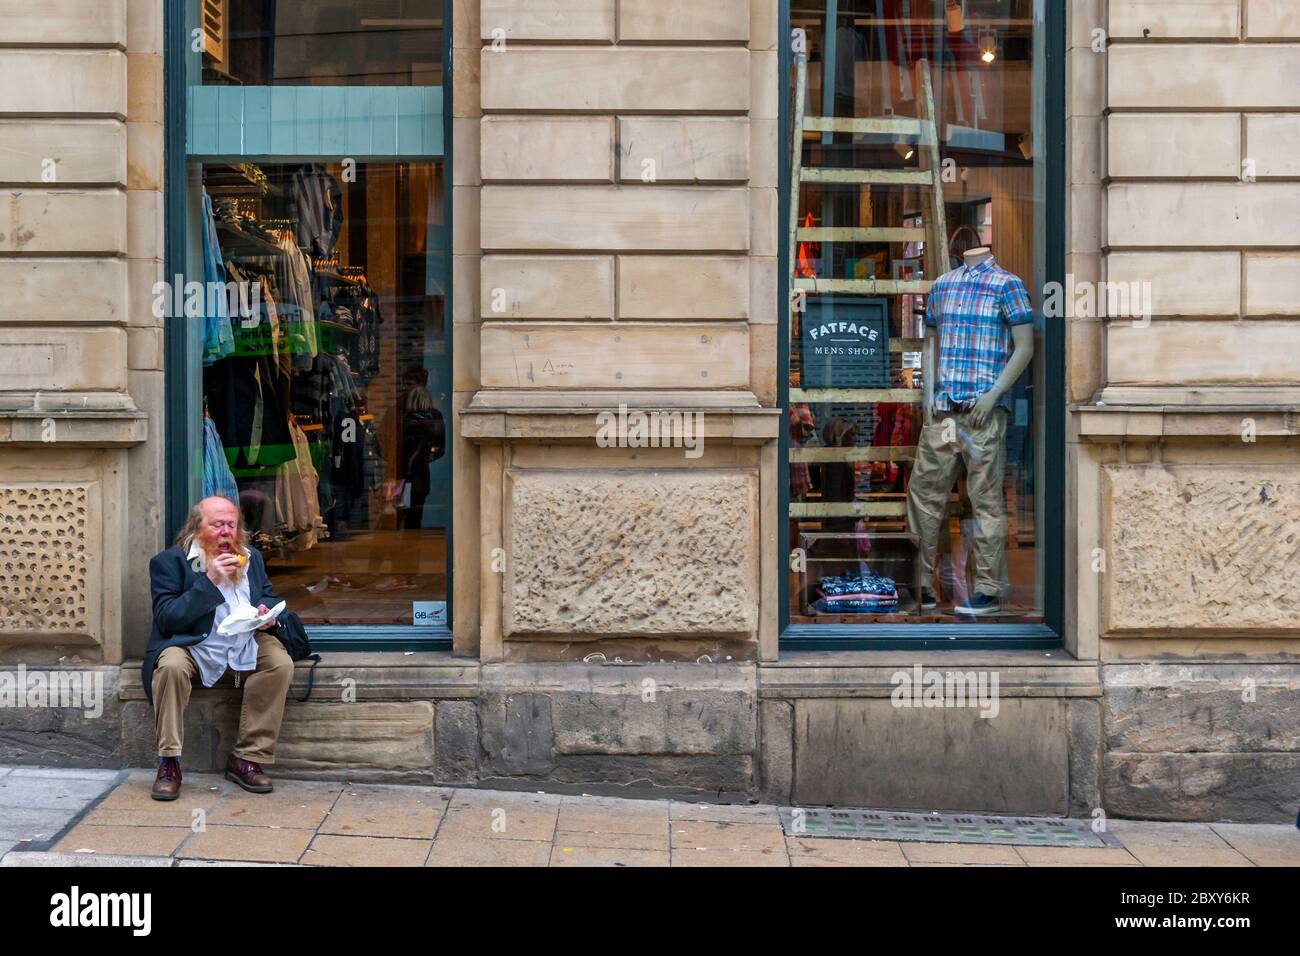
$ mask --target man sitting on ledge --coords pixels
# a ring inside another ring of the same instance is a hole
[[[155,710],[160,763],[150,796],[158,800],[176,800],[180,789],[184,713],[196,674],[206,688],[214,685],[228,668],[234,671],[236,688],[244,684],[239,736],[227,765],[226,776],[251,793],[268,793],[273,785],[260,764],[271,764],[295,665],[273,631],[279,625],[270,621],[258,630],[222,635],[217,631],[224,619],[242,604],[256,604],[260,615],[279,602],[271,587],[261,555],[249,547],[241,513],[231,500],[219,496],[206,498],[193,507],[174,545],[152,558],[150,563],[153,627],[143,664],[143,686]]]

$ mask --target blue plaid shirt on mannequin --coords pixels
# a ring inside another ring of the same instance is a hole
[[[1020,278],[1004,270],[991,257],[973,266],[963,266],[940,277],[932,287],[927,300],[926,323],[939,332],[939,365],[935,390],[935,408],[940,411],[965,410],[993,386],[1014,350],[1011,326],[1033,322],[1032,308],[1025,285]],[[1011,400],[1004,394],[998,404],[1009,409]]]

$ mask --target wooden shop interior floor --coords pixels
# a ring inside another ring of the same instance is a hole
[[[412,625],[413,619],[412,602],[446,600],[446,536],[443,530],[388,530],[350,532],[345,540],[321,540],[311,549],[281,557],[266,556],[275,591],[309,625]]]

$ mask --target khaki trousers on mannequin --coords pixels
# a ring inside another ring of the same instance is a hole
[[[264,631],[254,634],[258,647],[256,670],[244,677],[239,735],[232,755],[259,764],[273,764],[275,748],[294,671],[293,661],[278,639]],[[190,697],[193,681],[199,674],[198,666],[185,647],[169,647],[162,651],[157,662],[152,686],[157,728],[159,757],[179,757],[182,753],[184,712]]]
[[[960,464],[966,467],[967,488],[974,516],[974,586],[977,591],[999,598],[1007,588],[1006,523],[1003,492],[1007,411],[996,408],[982,428],[975,428],[968,412],[937,412],[934,421],[922,428],[917,449],[917,457],[909,483],[907,507],[909,529],[918,536],[923,585],[931,589],[937,542]]]

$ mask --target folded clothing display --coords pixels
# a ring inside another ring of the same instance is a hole
[[[866,572],[857,574],[850,573],[836,577],[824,577],[819,580],[821,596],[814,606],[816,613],[892,613],[898,610],[898,597],[895,582],[890,578]]]

